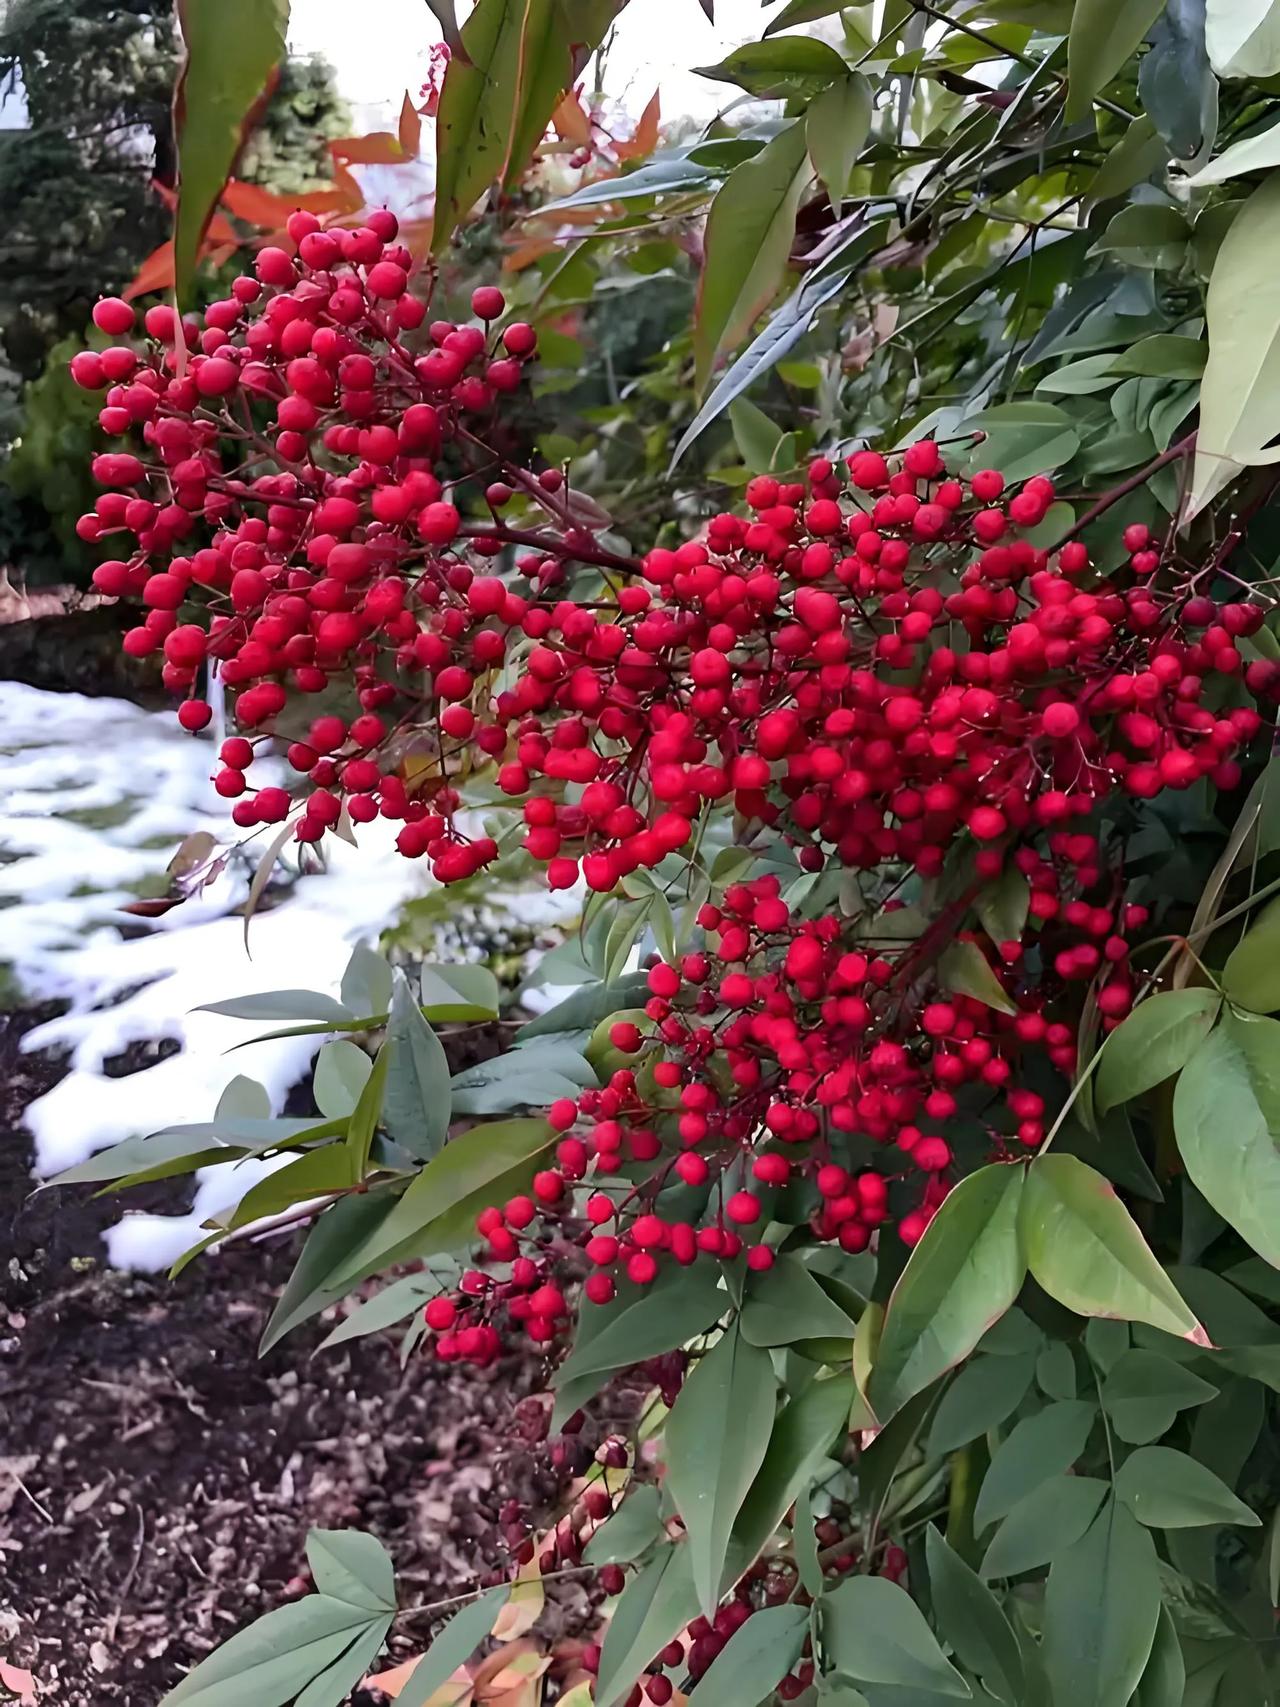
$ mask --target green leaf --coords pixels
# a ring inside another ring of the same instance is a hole
[[[223,189],[286,54],[286,30],[290,11],[287,0],[179,0],[178,15],[185,51],[175,95],[175,119],[180,187],[173,230],[175,289],[180,303],[185,303],[196,268],[200,247]]]
[[[824,1644],[838,1672],[860,1685],[881,1684],[913,1689],[953,1699],[968,1699],[972,1691],[945,1657],[918,1607],[904,1590],[884,1577],[859,1576],[849,1579],[822,1598],[820,1615]]]
[[[595,1566],[632,1563],[665,1535],[658,1489],[650,1483],[631,1489],[616,1511],[595,1530],[583,1551],[583,1562]]]
[[[823,1569],[820,1561],[812,1503],[812,1489],[806,1488],[796,1497],[792,1541],[796,1568],[802,1587],[815,1601],[824,1591]]]
[[[1206,1347],[1208,1336],[1157,1261],[1109,1182],[1074,1156],[1052,1153],[1040,1156],[1029,1169],[1019,1209],[1019,1234],[1027,1268],[1049,1295],[1078,1314],[1144,1322]]]
[[[1266,79],[1280,74],[1280,7],[1275,0],[1207,0],[1205,11],[1206,46],[1213,68],[1220,76],[1233,79]]]
[[[174,1171],[190,1171],[210,1160],[228,1159],[243,1152],[245,1145],[232,1144],[215,1137],[219,1129],[215,1122],[186,1128],[179,1128],[124,1140],[53,1176],[45,1185],[55,1186],[116,1180],[126,1175],[172,1163],[188,1164]],[[314,1123],[304,1121],[303,1129]]]
[[[1116,1434],[1131,1445],[1151,1441],[1168,1431],[1180,1410],[1204,1404],[1216,1397],[1217,1389],[1174,1361],[1150,1350],[1131,1350],[1124,1353],[1107,1373],[1102,1386],[1102,1402]]]
[[[1157,172],[1162,173],[1167,163],[1168,151],[1163,138],[1157,134],[1153,121],[1144,114],[1137,117],[1105,156],[1088,188],[1087,199],[1090,204],[1096,204],[1122,195]]]
[[[1233,144],[1214,160],[1187,179],[1187,184],[1195,189],[1220,184],[1254,171],[1269,171],[1280,164],[1280,124],[1274,124],[1266,129]]]
[[[944,989],[975,999],[988,1007],[1007,1014],[1015,1014],[1017,1010],[1002,986],[981,948],[972,941],[954,941],[944,950],[938,960],[938,978]]]
[[[373,1063],[367,1052],[350,1042],[342,1040],[325,1044],[317,1054],[313,1077],[313,1095],[321,1113],[330,1118],[344,1118],[351,1115],[370,1076]]]
[[[731,402],[780,361],[809,330],[818,311],[841,292],[859,262],[884,244],[890,228],[889,223],[882,220],[856,231],[805,277],[796,291],[784,299],[746,350],[729,366],[677,444],[671,460],[672,469],[703,430],[724,411]]]
[[[796,210],[811,175],[803,126],[794,122],[776,136],[758,156],[737,166],[715,196],[707,221],[694,331],[697,386],[702,390],[720,354],[740,342],[781,284],[795,229]]]
[[[500,1584],[454,1614],[441,1629],[397,1696],[397,1707],[427,1707],[438,1690],[458,1667],[466,1661],[489,1633],[500,1611],[510,1597],[511,1584]]]
[[[1140,1447],[1120,1466],[1115,1479],[1115,1494],[1146,1527],[1179,1528],[1218,1524],[1228,1524],[1257,1527],[1261,1521],[1214,1472],[1188,1454],[1155,1444]]]
[[[762,1464],[735,1524],[734,1541],[744,1557],[743,1569],[760,1554],[801,1492],[807,1488],[825,1460],[847,1434],[855,1392],[852,1376],[845,1372],[816,1379],[783,1406],[776,1417]]]
[[[1116,214],[1094,246],[1096,253],[1117,253],[1130,265],[1158,270],[1175,269],[1181,264],[1190,232],[1185,218],[1179,210],[1169,205],[1152,203],[1130,203]]]
[[[389,1009],[392,990],[392,970],[384,957],[363,944],[357,944],[343,973],[340,990],[341,1004],[363,1018],[385,1014]]]
[[[1011,483],[1025,479],[1038,472],[1050,472],[1070,461],[1080,449],[1080,438],[1071,417],[1059,406],[1042,400],[1026,400],[996,405],[966,417],[958,431],[985,433],[986,437],[970,458],[970,468],[999,467]]]
[[[770,39],[747,43],[734,50],[715,66],[694,67],[695,73],[713,81],[733,83],[760,99],[786,99],[792,96],[812,98],[849,72],[846,63],[832,47],[812,36],[775,36]]]
[[[930,1455],[940,1457],[999,1426],[1016,1410],[1030,1388],[1035,1366],[1034,1355],[1011,1357],[977,1356],[960,1371],[945,1392],[934,1414],[929,1435],[928,1450]]]
[[[355,1020],[360,1016],[332,998],[317,992],[287,989],[234,998],[198,1006],[193,1012],[203,1011],[236,1018],[270,1021],[286,1019],[332,1022],[336,1027]]]
[[[806,115],[806,142],[810,158],[836,215],[840,215],[854,165],[867,139],[873,111],[872,93],[866,78],[854,71],[822,90],[811,102]]]
[[[974,909],[990,939],[996,946],[1009,941],[1020,941],[1029,911],[1030,889],[1028,881],[1016,867],[1010,866],[999,878],[979,891],[974,901]]]
[[[755,138],[727,137],[706,143],[664,150],[639,167],[618,176],[589,183],[568,196],[542,205],[538,212],[548,214],[579,207],[646,199],[663,194],[682,194],[716,185],[735,165],[759,152],[763,144]]]
[[[487,966],[467,964],[447,965],[434,964],[423,965],[419,977],[419,1003],[427,1019],[434,1022],[465,1021],[497,1017],[500,1005],[500,989],[496,978]]]
[[[1036,1361],[1036,1378],[1038,1384],[1048,1397],[1055,1399],[1074,1399],[1077,1393],[1076,1366],[1071,1347],[1063,1341],[1054,1341],[1045,1346]]]
[[[1094,1079],[1094,1095],[1100,1112],[1137,1097],[1181,1071],[1216,1022],[1222,1001],[1215,991],[1197,988],[1158,993],[1142,1000],[1106,1040]]]
[[[348,1650],[326,1670],[314,1678],[297,1698],[295,1707],[339,1707],[371,1669],[385,1643],[393,1621],[390,1615],[372,1619]],[[229,1701],[229,1707],[235,1707],[235,1701]]]
[[[394,1611],[396,1606],[394,1568],[385,1548],[373,1535],[357,1530],[328,1530],[312,1528],[306,1537],[306,1555],[318,1593],[346,1602],[370,1614]]]
[[[236,1703],[252,1702],[255,1707],[282,1707],[336,1660],[369,1625],[369,1613],[346,1602],[319,1593],[273,1610],[217,1648],[164,1698],[163,1707],[235,1707]]]
[[[684,1384],[664,1426],[668,1488],[686,1527],[694,1580],[703,1612],[710,1616],[718,1601],[731,1530],[765,1457],[775,1416],[775,1384],[770,1354],[745,1342],[735,1321],[699,1362]],[[725,1443],[732,1439],[733,1452],[725,1452]]]
[[[429,1300],[446,1290],[446,1277],[455,1282],[459,1273],[458,1265],[452,1262],[446,1271],[438,1267],[448,1259],[436,1258],[433,1262],[434,1272],[407,1275],[393,1282],[365,1300],[328,1334],[317,1349],[324,1350],[357,1338],[385,1330],[421,1310]]]
[[[353,1168],[351,1154],[345,1145],[331,1145],[305,1152],[294,1160],[264,1177],[247,1192],[223,1224],[228,1228],[237,1228],[277,1214],[296,1204],[344,1190],[354,1184],[359,1176]]]
[[[360,1247],[388,1217],[397,1201],[387,1192],[370,1193],[345,1196],[316,1220],[263,1334],[259,1352],[264,1355],[292,1329],[341,1298],[353,1283],[338,1277],[351,1253]]]
[[[735,441],[744,465],[750,470],[765,471],[771,467],[774,455],[782,436],[781,431],[771,419],[754,404],[745,399],[737,399],[729,407],[729,418]]]
[[[670,1640],[680,1633],[698,1611],[698,1597],[693,1582],[690,1547],[687,1542],[665,1547],[629,1580],[617,1602],[605,1636],[595,1690],[595,1707],[615,1707],[630,1693],[640,1672]]]
[[[765,38],[796,24],[810,22],[831,15],[842,9],[842,0],[792,0],[769,24],[764,31]]]
[[[1162,10],[1165,0],[1074,0],[1068,44],[1068,120],[1072,122],[1088,117],[1093,100],[1112,80],[1136,51]]]
[[[1152,1649],[1133,1701],[1133,1707],[1184,1707],[1186,1670],[1177,1630],[1168,1607],[1162,1604]]]
[[[485,1208],[502,1203],[529,1182],[538,1157],[555,1140],[551,1127],[542,1119],[515,1119],[475,1126],[453,1139],[420,1171],[381,1224],[341,1265],[335,1279],[350,1283],[375,1270],[417,1257],[463,1249],[475,1240],[475,1217]]]
[[[367,1170],[374,1140],[381,1117],[390,1056],[385,1043],[373,1064],[373,1069],[361,1091],[357,1104],[352,1113],[346,1141],[346,1145],[354,1178],[360,1179]]]
[[[808,1268],[796,1259],[783,1254],[765,1273],[750,1278],[741,1317],[742,1336],[751,1344],[766,1347],[791,1344],[803,1339],[824,1337],[852,1338],[856,1322],[828,1296]]]
[[[1206,53],[1204,0],[1168,0],[1164,13],[1151,32],[1151,49],[1140,61],[1138,79],[1139,96],[1147,112],[1155,120],[1175,159],[1189,162],[1209,152],[1216,134],[1218,114],[1218,86]]]
[[[1151,1654],[1160,1608],[1160,1577],[1155,1549],[1147,1533],[1116,1500],[1109,1500],[1084,1536],[1051,1564],[1046,1590],[1044,1614],[1044,1655],[1055,1701],[1101,1707],[1127,1707]]]
[[[1229,1013],[1190,1059],[1174,1091],[1173,1116],[1178,1148],[1191,1179],[1208,1202],[1272,1267],[1280,1267],[1280,1059],[1280,1022],[1269,1019],[1245,1019]]]
[[[712,1326],[729,1308],[729,1296],[721,1287],[714,1265],[698,1263],[687,1268],[672,1264],[661,1269],[655,1283],[643,1288],[624,1281],[610,1305],[583,1304],[580,1311],[575,1346],[556,1373],[557,1402],[551,1426],[557,1427],[596,1391],[610,1372],[675,1350]]]
[[[1020,1167],[991,1165],[965,1178],[951,1191],[914,1250],[891,1295],[871,1375],[869,1394],[875,1414],[885,1421],[907,1401],[968,1356],[985,1333],[1014,1302],[1026,1272],[1017,1237],[1018,1208],[1024,1177]]]
[[[1019,1701],[1024,1683],[1024,1668],[1016,1636],[1001,1606],[975,1572],[947,1543],[932,1524],[926,1530],[925,1549],[931,1599],[936,1622],[962,1663],[985,1681],[1004,1700]]]
[[[1266,262],[1280,240],[1280,175],[1272,175],[1255,191],[1224,236],[1213,265],[1206,298],[1209,356],[1200,392],[1200,419],[1188,516],[1198,513],[1247,465],[1275,460],[1270,446],[1280,426],[1280,273]]]
[[[1058,1401],[1018,1423],[1004,1441],[996,1448],[981,1486],[974,1509],[974,1529],[979,1531],[1005,1516],[1049,1478],[1067,1471],[1083,1454],[1097,1416],[1097,1406],[1089,1400]]]
[[[756,1707],[769,1696],[799,1658],[810,1626],[808,1609],[792,1603],[760,1609],[735,1631],[696,1686],[698,1707]]]
[[[1222,986],[1229,1000],[1256,1013],[1271,1013],[1280,1007],[1280,906],[1274,901],[1258,913],[1247,932],[1229,955],[1222,974]]]
[[[515,1040],[521,1044],[532,1038],[567,1032],[592,1031],[601,1021],[648,999],[648,973],[638,972],[626,976],[613,984],[597,983],[586,984],[557,1005],[519,1028]]]
[[[453,1115],[506,1113],[519,1108],[545,1108],[562,1096],[576,1100],[585,1086],[598,1086],[596,1071],[580,1052],[557,1038],[537,1040],[532,1046],[512,1050],[464,1070],[451,1080]]]
[[[389,1135],[418,1158],[429,1160],[438,1154],[446,1137],[453,1107],[449,1068],[442,1045],[420,1012],[402,971],[395,971],[384,1053],[387,1061],[383,1117]]]
[[[1172,334],[1156,334],[1141,340],[1112,359],[1112,373],[1175,379],[1200,379],[1207,359],[1207,344],[1201,339]]]
[[[1049,1477],[1015,1505],[993,1535],[981,1564],[982,1577],[1012,1577],[1043,1566],[1077,1541],[1089,1528],[1108,1489],[1107,1483],[1092,1477],[1057,1474]]]

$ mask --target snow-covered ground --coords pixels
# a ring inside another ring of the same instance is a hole
[[[256,1044],[227,1053],[263,1025],[192,1010],[201,1004],[286,986],[334,994],[354,944],[375,942],[405,900],[424,891],[424,869],[396,853],[389,825],[363,826],[358,849],[328,839],[328,870],[303,876],[281,902],[252,918],[247,952],[241,915],[257,847],[204,892],[156,920],[143,922],[118,910],[138,897],[164,894],[168,863],[182,838],[201,829],[230,840],[227,807],[208,782],[215,741],[184,734],[170,714],[145,712],[127,702],[50,693],[0,681],[0,966],[22,1001],[65,1000],[68,1012],[28,1033],[23,1047],[69,1049],[68,1075],[27,1110],[39,1176],[48,1176],[123,1138],[209,1117],[224,1086],[239,1073],[263,1082],[277,1111],[321,1040],[308,1037]],[[119,1266],[151,1269],[169,1264],[199,1236],[199,1222],[240,1197],[266,1163],[245,1163],[204,1170],[195,1211],[184,1218],[127,1213],[108,1236],[109,1258]],[[103,1064],[134,1042],[177,1039],[181,1052],[123,1078],[108,1077]],[[544,895],[511,897],[511,909],[526,918],[554,916]]]

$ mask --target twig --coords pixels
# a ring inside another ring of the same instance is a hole
[[[21,1477],[15,1471],[10,1471],[15,1485],[41,1517],[51,1526],[55,1526],[55,1520],[45,1507],[31,1492]]]
[[[1055,551],[1079,534],[1123,498],[1146,483],[1165,466],[1186,456],[1195,446],[1197,435],[1194,431],[1163,452],[1143,468],[1106,493],[1070,528],[1049,549]]]
[[[141,1506],[135,1508],[138,1520],[137,1534],[133,1556],[115,1604],[104,1625],[101,1638],[105,1644],[110,1645],[114,1639],[119,1618],[136,1575],[142,1554],[145,1535],[145,1519]]]

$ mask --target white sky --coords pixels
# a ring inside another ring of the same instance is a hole
[[[764,20],[758,0],[716,0],[716,26],[709,24],[697,0],[633,0],[620,15],[606,73],[610,92],[637,116],[656,88],[661,91],[664,120],[687,114],[705,119],[740,91],[691,74],[691,66],[716,63],[733,47],[760,34]],[[322,53],[335,67],[340,89],[355,110],[362,129],[390,122],[398,110],[406,86],[416,95],[426,73],[428,51],[442,32],[424,0],[359,0],[356,18],[349,0],[293,0],[289,36],[293,51]]]

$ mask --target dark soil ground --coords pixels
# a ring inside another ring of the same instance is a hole
[[[463,1590],[502,1559],[496,1510],[509,1494],[547,1510],[559,1491],[540,1449],[522,1448],[512,1426],[513,1404],[545,1383],[540,1362],[511,1359],[485,1374],[450,1371],[416,1356],[402,1373],[395,1335],[368,1338],[311,1357],[323,1329],[304,1330],[259,1361],[256,1340],[296,1254],[298,1236],[241,1245],[190,1265],[178,1280],[117,1274],[103,1267],[100,1229],[119,1215],[119,1201],[74,1189],[31,1195],[30,1154],[20,1111],[59,1077],[57,1058],[19,1053],[19,1038],[43,1013],[0,1016],[0,1659],[31,1669],[56,1707],[154,1707],[185,1671],[237,1628],[302,1588],[304,1535],[310,1525],[368,1527],[390,1548],[403,1594],[419,1604]],[[586,1628],[586,1597],[571,1585],[549,1615],[552,1634]],[[421,1650],[428,1629],[420,1620],[394,1639],[392,1661]],[[153,1197],[139,1207],[177,1207],[168,1183]]]

